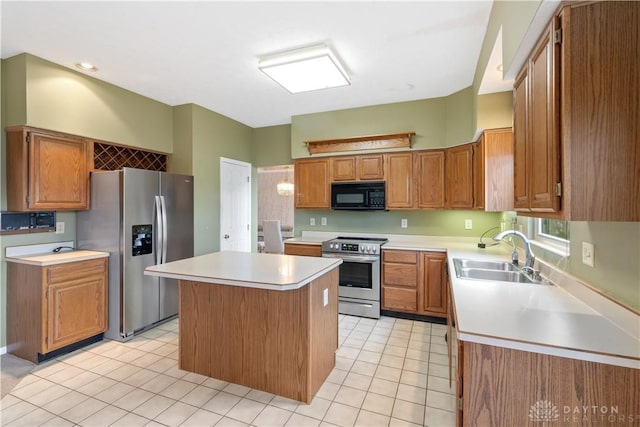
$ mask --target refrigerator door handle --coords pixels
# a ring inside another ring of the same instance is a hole
[[[162,212],[161,201],[160,196],[155,195],[155,204],[154,208],[156,215],[156,220],[155,253],[154,259],[156,264],[160,264],[163,262],[162,257],[162,243],[164,239],[164,230],[162,226],[163,223],[162,218]]]
[[[162,228],[163,232],[162,241],[162,259],[161,263],[167,263],[167,233],[168,229],[167,220],[167,211],[165,198],[164,196],[160,196],[161,205],[162,209]]]

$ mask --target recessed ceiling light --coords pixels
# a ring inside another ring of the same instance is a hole
[[[76,63],[76,67],[84,71],[89,71],[94,72],[98,71],[98,68],[89,63],[85,62],[78,62],[80,63]]]
[[[258,65],[261,71],[292,93],[296,93],[334,87],[350,85],[350,80],[346,72],[333,53],[327,45],[317,45],[306,48],[297,49],[261,59]]]

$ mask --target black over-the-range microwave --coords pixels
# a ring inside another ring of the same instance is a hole
[[[335,182],[331,184],[331,208],[334,210],[385,210],[385,181],[373,181],[371,182]]]

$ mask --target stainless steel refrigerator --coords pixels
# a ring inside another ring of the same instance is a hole
[[[106,338],[123,341],[130,339],[137,333],[173,317],[178,313],[178,293],[176,280],[147,276],[143,274],[145,267],[193,256],[193,176],[127,168],[117,171],[91,173],[91,209],[77,213],[77,241],[79,249],[109,251],[109,316],[108,329],[105,333]]]

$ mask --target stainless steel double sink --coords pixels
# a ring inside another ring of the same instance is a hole
[[[457,278],[491,281],[496,281],[533,284],[550,284],[547,280],[534,278],[534,276],[528,274],[522,269],[511,263],[499,261],[491,261],[454,258],[453,261]]]

